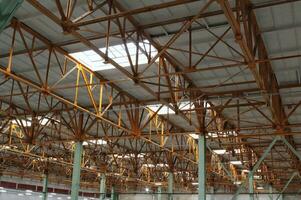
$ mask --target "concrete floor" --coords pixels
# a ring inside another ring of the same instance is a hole
[[[34,200],[41,199],[41,193],[29,192],[18,190],[1,189],[0,192],[0,200]],[[155,194],[120,194],[119,196],[119,200],[157,200],[157,195]],[[233,195],[219,194],[215,194],[217,195],[207,195],[207,200],[231,200],[231,199]],[[197,195],[192,195],[188,194],[183,195],[175,194],[173,200],[197,200]],[[48,197],[49,200],[66,200],[70,199],[70,197],[66,195],[56,194],[52,194],[50,193]],[[282,198],[279,198],[279,200],[297,200],[301,199],[301,196],[290,195],[286,195]],[[268,194],[262,194],[260,195],[256,195],[254,199],[255,200],[271,200]],[[241,194],[243,195],[238,196],[237,200],[248,200],[249,196],[245,194]],[[98,198],[96,198],[79,197],[79,200],[95,200]],[[162,200],[167,200],[167,195],[162,194]],[[273,200],[276,200],[277,195],[273,195]]]

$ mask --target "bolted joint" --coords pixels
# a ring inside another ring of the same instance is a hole
[[[242,41],[243,37],[241,33],[237,33],[236,35],[235,33],[235,41],[238,42]]]
[[[139,84],[140,82],[139,76],[136,74],[134,74],[133,79],[132,79],[134,83],[135,84]]]
[[[61,25],[63,30],[63,33],[66,35],[70,34],[75,31],[78,31],[79,29],[78,27],[74,26],[72,22],[68,21],[64,21]]]

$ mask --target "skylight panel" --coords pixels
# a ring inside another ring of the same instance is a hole
[[[21,119],[14,119],[10,122],[12,122],[12,124],[20,125],[26,127],[30,127],[32,123],[30,122],[32,121]]]
[[[161,106],[163,107],[159,110],[158,114],[160,115],[175,114],[175,112],[167,106],[165,105],[162,106],[162,104],[154,104],[152,105],[148,105],[147,108],[148,108],[154,112],[156,112]],[[192,102],[186,101],[182,101],[184,102],[179,102],[178,105],[179,110],[183,111],[187,110],[194,109],[194,106]]]
[[[159,110],[158,114],[160,115],[175,114],[175,112],[167,106],[165,105],[162,106],[162,104],[155,104],[153,105],[148,105],[147,108],[148,108],[154,112],[156,112],[161,106],[163,107]]]
[[[187,110],[191,110],[195,108],[194,104],[192,102],[188,101],[183,101],[179,103],[178,104],[179,110],[183,111]]]
[[[71,53],[70,55],[85,65],[90,69],[93,71],[99,71],[103,70],[114,69],[115,67],[109,63],[105,62],[105,60],[94,51],[92,50],[87,50],[85,51],[78,52],[74,53]],[[125,46],[124,44],[120,44],[118,45],[110,46],[108,49],[108,57],[112,59],[118,64],[123,67],[129,67],[130,65],[130,61],[129,61]],[[138,63],[139,65],[146,64],[148,63],[148,59],[146,55],[143,53],[141,49],[149,51],[149,47],[150,47],[152,55],[156,55],[157,51],[153,46],[145,41],[143,41],[147,44],[143,44],[141,41],[138,45],[142,48],[138,50]],[[127,46],[131,60],[134,65],[136,64],[136,56],[137,50],[136,45],[132,42],[128,42]],[[105,52],[106,48],[105,47],[99,49],[100,51]]]
[[[217,150],[213,150],[213,152],[219,155],[222,155],[226,153],[226,150],[224,149],[215,149]]]
[[[26,127],[30,127],[32,124],[32,117],[28,117],[24,119],[13,119],[11,120],[12,124],[18,125]],[[48,117],[49,116],[44,117],[40,116],[37,116],[37,123],[38,123],[43,126],[49,125],[51,120],[52,121],[55,123],[59,123],[60,121],[54,118]]]
[[[84,140],[83,145],[86,146],[90,143],[91,144],[102,145],[106,145],[107,143],[107,141],[100,139],[95,139],[91,140],[85,141]]]
[[[242,165],[242,162],[237,160],[233,160],[235,161],[230,161],[231,164],[236,165]]]
[[[194,133],[190,133],[192,134],[188,134],[194,139],[198,139],[199,137],[199,135]]]
[[[160,167],[161,168],[168,167],[168,164],[163,163],[159,163],[155,165],[154,164],[146,163],[148,164],[143,164],[142,167],[149,168]]]

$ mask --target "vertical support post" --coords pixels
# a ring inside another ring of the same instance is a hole
[[[254,180],[254,176],[253,172],[250,172],[248,177],[249,183],[249,198],[250,200],[254,200],[254,185],[253,184]]]
[[[215,196],[214,195],[215,191],[213,185],[210,189],[211,196],[210,200],[215,200]]]
[[[106,195],[106,178],[105,174],[101,174],[100,181],[100,197],[99,199],[101,200],[105,199]]]
[[[205,134],[199,134],[198,145],[199,153],[198,157],[199,155],[198,162],[199,160],[198,167],[198,200],[206,200],[206,141]]]
[[[48,186],[48,173],[45,173],[43,177],[43,187],[42,194],[43,192],[42,196],[43,198],[41,199],[46,200],[47,200]]]
[[[158,197],[157,195],[157,200],[162,200],[162,188],[160,185],[158,188],[158,195],[157,193]]]
[[[168,200],[173,200],[173,193],[172,195],[173,191],[173,172],[169,172],[168,177]]]
[[[272,185],[269,185],[269,199],[272,200],[273,200],[273,189]]]
[[[73,163],[72,183],[71,194],[71,199],[74,200],[78,200],[78,195],[80,187],[80,178],[81,164],[83,148],[82,142],[76,142],[75,147]]]
[[[117,200],[117,196],[115,190],[115,186],[113,185],[111,189],[111,200]]]

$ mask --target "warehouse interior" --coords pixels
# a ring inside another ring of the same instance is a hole
[[[296,200],[301,198],[301,78],[301,0],[0,0],[0,200],[62,199],[83,200],[101,199],[120,200]]]

